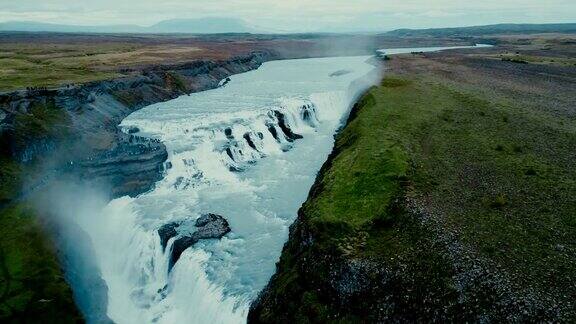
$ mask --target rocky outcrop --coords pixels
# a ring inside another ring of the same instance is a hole
[[[304,138],[293,130],[302,123],[314,128],[318,126],[319,122],[316,116],[316,111],[313,103],[303,104],[304,105],[289,108],[285,107],[269,110],[266,114],[263,119],[259,119],[254,123],[264,123],[256,126],[265,126],[268,131],[266,132],[257,131],[255,125],[250,125],[251,131],[237,129],[236,132],[234,127],[226,127],[221,131],[227,140],[219,142],[216,150],[220,152],[230,171],[235,172],[243,172],[266,156],[267,145],[277,145],[277,148],[285,152],[293,148],[296,140]],[[273,137],[274,141],[265,140],[265,138]]]
[[[128,195],[133,197],[150,190],[154,183],[162,179],[163,165],[168,156],[165,145],[159,141],[120,133],[117,133],[116,144],[114,148],[108,150],[95,152],[95,154],[80,161],[76,167],[77,173],[81,173],[83,178],[88,179],[93,179],[92,181],[111,188],[111,197],[119,197]]]
[[[201,217],[197,220],[195,225],[199,229],[191,235],[198,239],[218,239],[222,237],[226,234],[231,231],[228,223],[226,219],[219,215],[213,214],[206,214]]]
[[[276,117],[278,121],[278,125],[284,134],[286,138],[289,142],[292,142],[297,139],[302,139],[303,137],[302,135],[294,133],[287,122],[285,114],[277,110],[274,110],[273,113],[275,117]]]
[[[163,249],[166,249],[169,239],[176,238],[170,252],[169,269],[172,269],[184,251],[195,244],[199,241],[205,239],[220,239],[231,231],[227,220],[222,216],[210,213],[202,216],[196,220],[193,227],[187,222],[175,222],[164,225],[157,231],[159,235]]]
[[[168,242],[170,239],[178,235],[176,228],[179,227],[180,223],[173,222],[175,223],[171,223],[163,225],[159,230],[158,228],[158,232],[163,250],[165,250]]]

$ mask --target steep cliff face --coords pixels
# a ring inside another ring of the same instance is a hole
[[[132,71],[130,77],[56,89],[32,89],[0,94],[0,222],[1,226],[0,257],[4,271],[0,272],[0,287],[5,293],[0,299],[0,321],[77,323],[84,322],[76,306],[93,317],[85,319],[100,323],[110,322],[106,316],[107,288],[98,273],[98,268],[85,257],[91,254],[91,247],[80,229],[69,224],[56,224],[46,210],[34,210],[28,198],[38,193],[44,193],[53,180],[69,177],[74,181],[79,179],[109,190],[110,198],[128,195],[134,196],[150,190],[161,177],[168,154],[165,145],[158,141],[137,136],[131,132],[123,132],[118,126],[124,118],[134,111],[151,104],[176,98],[181,95],[215,88],[230,75],[256,69],[265,61],[274,57],[260,51],[247,56],[219,62],[201,61],[183,65],[155,67],[144,71]],[[70,288],[63,278],[74,284],[76,291],[75,305]],[[68,270],[65,277],[61,268],[64,263]],[[75,246],[73,250],[62,252],[69,246]],[[91,293],[95,298],[82,298]],[[50,200],[43,205],[52,205]]]
[[[39,160],[49,160],[51,174],[57,174],[63,171],[74,172],[87,179],[109,184],[112,188],[113,196],[128,194],[134,195],[147,191],[159,178],[163,163],[167,157],[166,147],[158,142],[122,133],[117,126],[124,118],[137,109],[156,103],[173,99],[179,96],[218,87],[221,81],[234,74],[246,72],[257,68],[264,62],[273,58],[271,54],[264,52],[255,52],[248,56],[219,62],[201,61],[172,66],[159,66],[136,72],[130,77],[56,89],[32,89],[0,94],[0,109],[2,116],[0,123],[0,137],[3,153],[26,165]],[[29,188],[36,188],[39,184],[28,184]]]

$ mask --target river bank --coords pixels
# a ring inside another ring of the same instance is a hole
[[[320,173],[307,201],[300,210],[272,281],[252,306],[248,319],[252,323],[298,322],[376,322],[389,321],[430,322],[571,321],[576,317],[572,303],[575,287],[573,272],[574,230],[574,151],[569,149],[576,143],[573,102],[576,69],[562,59],[570,57],[574,47],[560,40],[547,53],[536,36],[528,46],[508,46],[491,49],[394,56],[386,63],[385,78],[381,85],[370,90],[355,107],[346,127],[337,137],[335,149]],[[511,61],[510,56],[534,58],[529,62]]]

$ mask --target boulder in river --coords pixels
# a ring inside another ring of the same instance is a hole
[[[170,256],[169,269],[172,269],[184,251],[195,244],[200,240],[205,239],[219,239],[231,231],[229,224],[225,218],[219,215],[210,213],[202,216],[196,220],[194,225],[196,229],[192,234],[186,233],[187,234],[178,233],[177,229],[180,227],[187,227],[185,223],[171,223],[163,226],[158,230],[164,249],[171,237],[178,237],[174,242]]]
[[[222,237],[226,234],[230,232],[231,230],[227,221],[224,217],[214,214],[206,214],[199,218],[196,222],[196,226],[198,230],[192,234],[192,237],[196,237],[198,239],[218,239]]]
[[[229,127],[224,130],[224,132],[225,136],[229,139],[231,140],[234,139],[233,133],[231,128]]]

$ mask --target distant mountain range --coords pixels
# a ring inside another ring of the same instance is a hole
[[[146,27],[135,25],[118,25],[86,26],[55,24],[24,21],[17,21],[0,23],[0,31],[48,32],[53,32],[100,33],[178,33],[201,34],[236,33],[262,33],[257,28],[249,26],[246,22],[240,19],[230,18],[202,18],[198,19],[175,19],[162,21],[152,26]]]
[[[478,26],[467,27],[449,28],[414,29],[399,29],[385,33],[389,36],[451,36],[474,36],[495,34],[508,33],[526,34],[543,33],[576,33],[576,23],[564,23],[560,24],[502,24]]]
[[[16,21],[0,23],[0,31],[47,32],[80,33],[155,33],[159,34],[170,33],[205,34],[240,33],[250,33],[254,34],[273,33],[282,34],[286,31],[264,29],[249,25],[243,19],[210,17],[211,18],[187,19],[175,19],[162,21],[154,25],[146,27],[135,25],[116,25],[86,26],[43,23],[27,21]],[[563,23],[561,24],[500,24],[468,27],[446,28],[416,29],[399,29],[387,32],[383,35],[400,37],[413,36],[434,36],[438,37],[461,36],[474,36],[507,33],[527,34],[538,33],[576,33],[576,23]],[[328,31],[324,30],[321,32],[338,33],[339,29],[335,27]],[[360,25],[358,30],[362,30]],[[352,32],[347,29],[347,33]],[[377,33],[375,29],[372,33]]]

